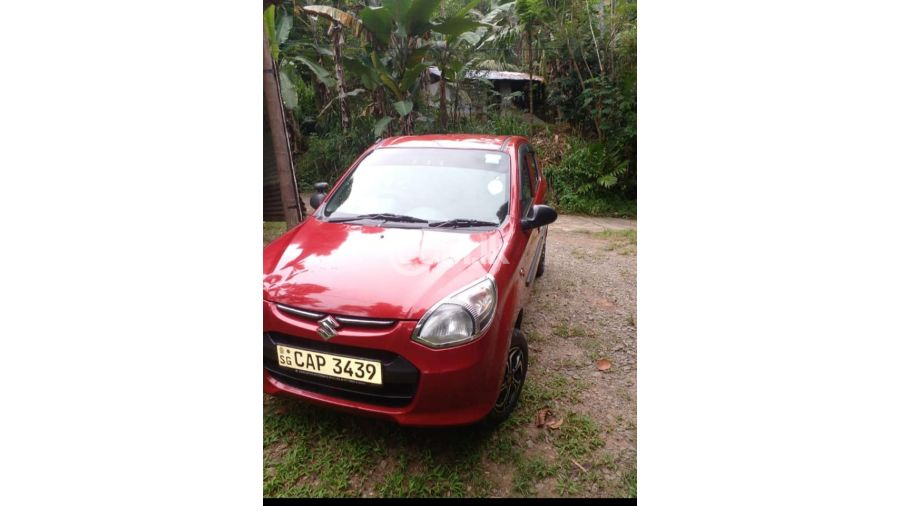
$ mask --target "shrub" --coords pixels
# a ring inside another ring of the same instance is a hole
[[[636,212],[636,203],[630,187],[629,162],[622,159],[603,142],[586,142],[578,138],[572,138],[570,147],[558,164],[547,164],[544,169],[551,187],[551,200],[564,212],[634,216]]]
[[[339,127],[334,126],[322,132],[315,132],[304,139],[307,150],[294,162],[298,172],[298,185],[302,193],[314,191],[312,185],[317,182],[324,181],[334,184],[340,176],[364,150],[374,143],[375,139],[369,118],[357,118],[353,126],[347,134],[342,133]]]
[[[325,181],[333,184],[337,179],[365,149],[375,142],[376,138],[372,131],[372,119],[365,117],[355,118],[350,132],[343,134],[336,122],[320,122],[317,126],[316,131],[302,139],[306,150],[294,161],[298,174],[298,184],[301,191],[311,192],[314,182]],[[506,113],[487,116],[483,118],[465,117],[458,123],[448,125],[448,133],[475,133],[493,135],[528,135],[528,125],[520,116],[513,113]],[[415,134],[437,133],[437,111],[429,111],[431,115],[421,115],[415,123]],[[548,127],[535,125],[535,132],[544,132]],[[401,134],[395,131],[395,136]]]
[[[505,111],[501,113],[497,112],[488,114],[483,117],[471,116],[461,118],[460,122],[448,125],[448,133],[475,133],[491,135],[508,135],[529,136],[528,120],[519,111]],[[547,131],[548,127],[544,124],[535,124],[533,128],[534,133]]]
[[[636,179],[629,161],[623,158],[607,143],[584,141],[581,137],[553,135],[546,124],[533,126],[532,144],[537,150],[551,187],[550,200],[562,212],[632,217],[636,215]],[[342,133],[336,123],[320,123],[316,132],[304,138],[305,151],[295,162],[298,172],[298,182],[301,192],[311,192],[313,183],[324,181],[334,184],[340,176],[366,148],[377,140],[372,132],[371,118],[355,118],[353,126],[347,134]],[[452,132],[497,135],[528,135],[528,123],[520,114],[507,113],[480,117],[465,117],[458,123],[451,123],[448,130]],[[434,123],[432,117],[416,123],[416,133],[431,133]]]

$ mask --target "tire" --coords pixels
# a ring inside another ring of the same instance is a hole
[[[536,278],[542,276],[544,272],[545,265],[546,247],[546,240],[543,246],[540,259],[538,267],[536,273]]]
[[[524,334],[518,329],[514,329],[505,365],[504,376],[495,406],[487,416],[485,422],[491,426],[500,424],[507,419],[517,406],[527,374],[528,358],[528,345]]]

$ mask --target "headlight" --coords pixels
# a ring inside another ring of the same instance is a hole
[[[491,321],[496,307],[496,286],[492,276],[489,275],[482,279],[441,300],[426,312],[415,328],[412,339],[432,348],[442,348],[462,344],[478,337]]]

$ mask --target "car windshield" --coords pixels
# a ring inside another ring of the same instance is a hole
[[[356,216],[370,215],[386,222],[404,221],[422,226],[441,226],[446,225],[479,226],[497,225],[502,222],[508,213],[509,191],[509,156],[497,151],[429,148],[381,148],[370,153],[344,181],[325,205],[323,216],[330,221],[352,220]]]

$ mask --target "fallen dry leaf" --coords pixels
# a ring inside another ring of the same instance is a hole
[[[605,359],[601,359],[597,361],[596,365],[598,370],[603,371],[609,370],[611,367],[611,363],[609,360]]]
[[[536,426],[540,428],[545,426],[551,429],[559,429],[564,422],[564,418],[557,419],[551,410],[547,408],[540,409],[537,415]]]
[[[598,304],[603,308],[610,309],[608,308],[613,308],[615,307],[615,303],[606,298],[601,297],[598,301]]]

